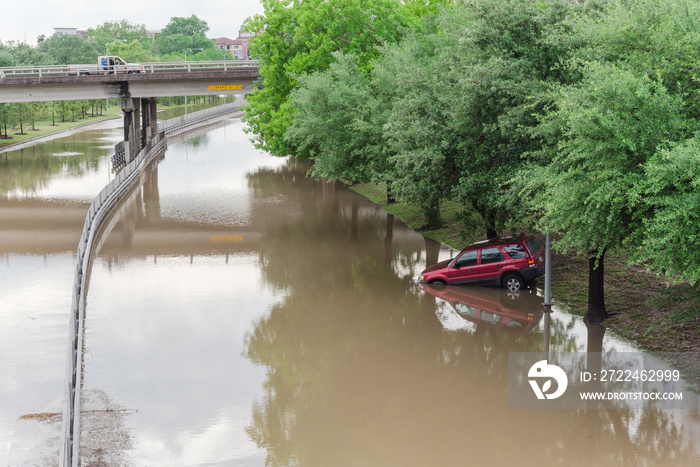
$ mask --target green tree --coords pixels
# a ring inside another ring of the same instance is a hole
[[[535,115],[550,105],[551,97],[545,90],[570,79],[569,75],[561,71],[560,64],[569,59],[572,47],[559,45],[569,33],[563,23],[576,12],[569,0],[536,3],[528,0],[516,0],[506,3],[499,0],[465,0],[463,5],[441,16],[442,44],[435,68],[442,71],[442,77],[433,84],[436,101],[443,101],[444,112],[420,114],[440,135],[441,152],[455,159],[459,178],[454,191],[464,204],[471,205],[483,218],[487,238],[494,237],[520,217],[521,209],[519,198],[507,197],[507,182],[522,166],[527,153],[539,149],[540,141],[530,136],[528,130],[538,124]]]
[[[172,17],[168,24],[155,39],[156,50],[159,55],[164,55],[176,52],[183,52],[188,49],[204,49],[215,48],[214,42],[205,36],[209,29],[207,22],[199,19],[195,14],[188,18],[180,17]]]
[[[37,47],[32,47],[25,43],[11,41],[7,43],[6,49],[12,56],[13,66],[24,66],[47,65],[55,64],[53,58]]]
[[[669,142],[684,139],[692,129],[682,117],[684,106],[683,100],[670,94],[661,82],[622,67],[609,64],[590,63],[584,70],[584,80],[580,85],[563,88],[555,98],[555,110],[546,116],[539,128],[540,134],[546,141],[544,152],[549,163],[538,168],[530,167],[523,175],[529,185],[523,194],[532,201],[541,218],[540,226],[543,231],[559,231],[561,238],[555,245],[559,250],[584,252],[589,259],[589,285],[588,308],[585,319],[590,322],[600,322],[608,316],[604,299],[604,260],[606,252],[620,246],[638,231],[641,221],[639,203],[635,194],[640,183],[644,182],[644,165],[659,151],[668,148]]]
[[[693,170],[683,175],[679,172],[689,160],[683,156],[695,143],[685,141],[696,129],[700,106],[696,74],[699,63],[696,51],[700,46],[697,25],[700,20],[700,6],[697,2],[668,0],[650,1],[605,0],[588,2],[563,25],[573,31],[557,44],[571,48],[575,59],[558,69],[572,76],[582,77],[583,84],[560,89],[552,85],[554,100],[551,111],[533,135],[546,139],[545,151],[535,154],[540,168],[529,168],[525,178],[542,182],[529,186],[535,190],[520,192],[521,198],[535,199],[542,228],[566,231],[558,247],[566,251],[579,251],[589,257],[589,304],[586,319],[598,322],[607,316],[603,290],[604,255],[610,249],[623,245],[632,247],[635,258],[672,276],[693,278],[692,253],[683,261],[680,253],[659,247],[655,242],[666,241],[668,231],[690,233],[689,222],[671,202],[673,194],[692,205]],[[672,256],[661,259],[662,252]],[[681,272],[686,265],[689,273]],[[673,163],[664,165],[666,158]],[[692,249],[692,235],[688,247]]]
[[[361,68],[366,69],[370,61],[378,55],[376,46],[398,41],[409,19],[401,13],[400,2],[393,0],[345,0],[294,2],[287,0],[264,0],[263,5],[265,10],[263,15],[257,15],[245,21],[244,29],[253,32],[260,32],[250,42],[251,55],[261,58],[261,79],[258,87],[248,99],[246,120],[254,135],[255,145],[281,157],[292,153],[296,150],[284,136],[293,119],[294,112],[289,102],[290,93],[297,85],[297,77],[311,72],[326,70],[333,60],[333,52],[355,53],[358,57]]]
[[[61,122],[65,122],[71,112],[72,106],[71,101],[56,101],[53,110],[57,115],[60,118]]]
[[[372,137],[366,130],[373,130],[381,136],[381,127],[370,128],[364,125],[373,106],[369,105],[372,97],[369,82],[363,76],[357,55],[352,54],[344,55],[338,52],[334,53],[335,61],[324,71],[301,76],[298,87],[291,92],[291,102],[296,111],[296,117],[286,132],[287,139],[297,148],[297,156],[316,159],[312,171],[316,176],[328,179],[338,179],[350,182],[359,181],[367,182],[373,179],[372,167],[373,161],[368,157],[367,146],[371,143]]]
[[[11,108],[12,104],[6,103],[0,103],[0,138],[9,139],[7,128],[14,124],[14,113]],[[2,134],[4,130],[4,135]]]
[[[578,50],[577,57],[583,62],[597,61],[624,64],[630,68],[656,77],[663,82],[669,93],[676,95],[683,95],[690,105],[685,109],[693,118],[700,117],[700,95],[697,82],[697,71],[700,66],[700,57],[697,52],[700,45],[700,36],[697,31],[697,26],[700,21],[700,3],[694,0],[596,0],[588,5],[589,15],[582,15],[571,23],[577,41],[586,45]]]
[[[33,110],[32,106],[28,103],[24,102],[17,103],[11,104],[11,112],[14,114],[13,119],[15,125],[19,125],[20,135],[25,135],[24,129],[24,125],[31,122],[33,119]]]
[[[39,44],[39,50],[45,52],[57,64],[63,65],[70,64],[97,63],[97,56],[100,55],[100,50],[93,44],[79,36],[73,35],[62,35],[58,36],[54,35]]]
[[[10,67],[18,65],[16,59],[14,56],[9,50],[0,47],[0,67]]]
[[[47,110],[47,102],[33,102],[29,104],[32,106],[32,111],[30,115],[30,121],[32,126],[32,130],[35,130],[35,124],[37,120],[41,120],[45,115]]]
[[[376,66],[372,81],[378,86],[387,82],[394,90],[388,101],[391,111],[383,128],[383,135],[390,148],[391,182],[392,193],[400,199],[420,206],[424,224],[422,228],[431,230],[441,227],[440,201],[451,193],[459,178],[458,163],[459,152],[447,121],[451,111],[453,94],[448,83],[442,82],[446,77],[435,52],[440,47],[441,39],[439,34],[411,36],[398,45],[386,48]]]
[[[148,37],[148,33],[144,24],[133,24],[126,20],[120,20],[116,21],[107,21],[101,25],[95,28],[89,28],[88,33],[89,41],[97,50],[104,51],[108,44],[117,40],[122,40],[128,43],[138,42],[144,50],[152,51],[152,40]],[[112,44],[109,49],[117,45],[118,44]]]
[[[646,210],[646,215],[638,229],[639,246],[634,250],[635,259],[658,271],[674,282],[686,280],[695,285],[700,279],[700,189],[700,134],[683,142],[656,154],[644,166],[645,178],[636,191],[641,201],[641,208]]]
[[[116,55],[128,62],[135,63],[152,62],[156,61],[156,59],[152,52],[151,48],[144,48],[143,43],[137,40],[133,40],[129,43],[117,42],[110,46],[110,55]]]

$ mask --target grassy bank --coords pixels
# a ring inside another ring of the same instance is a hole
[[[0,138],[0,150],[11,145],[56,132],[103,120],[108,118],[102,114],[94,117],[90,116],[82,119],[77,119],[75,122],[71,121],[61,122],[57,120],[53,126],[51,120],[43,121],[37,121],[34,126],[35,129],[31,129],[31,125],[25,126],[24,130],[24,134],[19,134],[19,129],[8,129],[8,139]]]
[[[641,267],[628,265],[626,253],[622,252],[612,252],[606,255],[605,269],[606,306],[612,317],[605,321],[605,326],[625,338],[635,342],[642,348],[658,351],[700,351],[700,293],[688,284],[669,285],[655,274]],[[555,300],[573,314],[584,315],[587,307],[588,275],[588,262],[584,257],[553,252],[552,294]],[[484,231],[476,214],[468,211],[463,215],[462,206],[454,201],[445,201],[441,206],[444,224],[441,229],[420,233],[458,249],[472,242],[483,239]],[[386,210],[401,219],[416,231],[422,224],[420,210],[415,206],[398,203],[386,205],[386,189],[370,184],[357,184],[350,188],[376,203],[383,205]]]

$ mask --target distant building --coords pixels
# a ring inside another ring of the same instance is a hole
[[[55,36],[70,35],[75,35],[79,36],[84,39],[88,39],[88,31],[84,30],[80,30],[76,28],[53,28],[55,32],[54,33]]]
[[[77,35],[77,28],[53,28],[55,32],[54,31],[54,35],[58,36],[65,35]]]
[[[226,37],[217,38],[215,44],[218,49],[230,51],[233,57],[237,59],[244,60],[250,59],[248,48],[249,44],[249,39],[255,35],[252,33],[248,33],[243,31],[239,31],[239,37],[236,39],[230,39]]]
[[[147,36],[152,39],[154,39],[159,33],[160,35],[161,30],[150,30],[147,32]]]

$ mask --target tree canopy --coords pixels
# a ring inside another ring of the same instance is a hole
[[[362,68],[366,68],[371,60],[378,55],[377,46],[398,41],[409,22],[409,17],[402,13],[401,4],[395,0],[313,0],[301,2],[293,2],[289,0],[263,0],[264,14],[249,18],[244,25],[245,30],[258,33],[250,42],[251,55],[260,58],[261,83],[248,100],[246,120],[253,133],[256,145],[277,155],[284,156],[296,152],[291,140],[285,138],[285,134],[294,117],[294,112],[290,104],[290,92],[297,87],[299,76],[316,71],[325,71],[333,61],[333,52],[355,53]]]
[[[422,206],[426,227],[440,226],[439,205],[444,198],[455,198],[480,213],[488,237],[524,224],[559,233],[557,248],[589,258],[589,321],[599,321],[607,315],[603,292],[604,254],[623,247],[634,253],[631,257],[679,281],[700,279],[698,227],[692,208],[697,204],[699,87],[697,81],[700,5],[689,0],[592,0],[588,2],[511,0],[464,0],[443,4],[381,2],[356,10],[363,2],[298,2],[266,0],[265,14],[248,20],[247,29],[261,32],[251,47],[263,60],[260,85],[250,100],[247,119],[258,146],[279,155],[296,154],[315,159],[314,175],[350,181],[373,181],[385,184],[399,200]]]
[[[203,50],[215,47],[213,41],[206,37],[209,27],[206,21],[200,19],[194,14],[188,18],[180,17],[173,17],[168,24],[160,33],[155,40],[156,49],[159,55],[172,54],[170,53],[190,51],[197,49]]]

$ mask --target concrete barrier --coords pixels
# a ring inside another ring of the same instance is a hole
[[[167,146],[167,134],[176,132],[188,126],[237,111],[238,102],[193,113],[184,118],[180,117],[163,122],[159,127],[158,134],[147,147],[122,169],[116,177],[103,188],[93,200],[87,213],[85,223],[77,249],[77,263],[74,277],[69,329],[68,361],[65,382],[66,401],[64,406],[59,463],[60,467],[79,467],[81,388],[83,363],[82,356],[83,336],[88,273],[97,232],[109,213],[137,182],[150,162]]]

